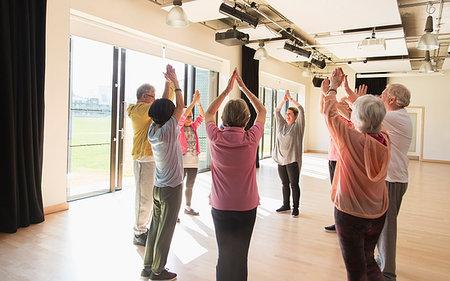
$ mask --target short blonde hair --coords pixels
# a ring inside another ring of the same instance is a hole
[[[388,87],[388,96],[397,98],[396,99],[396,103],[399,107],[403,108],[409,105],[410,103],[410,99],[411,95],[409,90],[404,86],[401,84],[389,84]]]
[[[351,116],[351,120],[355,127],[359,130],[364,133],[377,133],[381,130],[382,122],[385,116],[386,112],[385,106],[379,97],[372,95],[365,95],[358,98],[353,104],[353,110]]]
[[[248,122],[250,118],[250,113],[249,109],[247,105],[243,99],[237,99],[231,100],[225,105],[222,115],[223,126],[234,127],[245,127]]]

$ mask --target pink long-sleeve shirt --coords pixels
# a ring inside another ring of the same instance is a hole
[[[377,138],[365,133],[362,133],[349,126],[339,116],[336,105],[337,103],[335,95],[329,95],[325,97],[324,109],[325,121],[332,138],[335,143],[338,154],[338,160],[334,179],[331,192],[331,199],[338,210],[357,217],[373,219],[382,216],[386,211],[388,207],[388,197],[385,182],[390,155],[390,138],[384,130],[380,131]]]
[[[178,136],[181,146],[182,150],[182,154],[186,154],[187,150],[187,144],[185,135],[184,130],[184,124],[186,120],[187,116],[183,114],[182,115],[179,120],[180,135]],[[196,139],[196,144],[197,154],[200,154],[199,144],[198,139],[197,130],[199,126],[200,126],[204,119],[204,117],[200,116],[199,116],[194,120],[196,121],[192,122],[190,126],[192,127],[195,133]]]

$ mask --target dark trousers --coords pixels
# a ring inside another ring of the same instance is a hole
[[[383,281],[383,276],[374,258],[374,249],[384,225],[385,218],[385,214],[379,218],[373,219],[367,219],[356,217],[340,211],[335,207],[335,219],[336,229],[342,254],[347,271],[347,281]]]
[[[218,247],[218,260],[216,268],[216,281],[246,281],[248,272],[247,269],[247,265],[248,251],[256,217],[256,208],[248,211],[225,211],[212,208],[211,212],[215,228],[216,239]]]
[[[331,160],[329,160],[328,163],[330,179],[330,182],[332,185],[333,181],[335,172],[337,161]]]
[[[184,174],[183,181],[185,177],[186,179],[186,181],[185,188],[186,186],[185,193],[186,206],[191,206],[191,202],[192,198],[193,188],[197,174],[198,168],[184,168]]]
[[[292,188],[293,206],[294,210],[299,208],[300,195],[299,180],[299,169],[298,162],[294,162],[287,165],[278,165],[278,173],[280,178],[282,182],[283,205],[290,207],[290,192]]]
[[[144,268],[159,273],[164,270],[168,255],[181,203],[182,199],[182,186],[181,184],[175,187],[159,187],[155,186],[153,192],[153,213],[145,249],[144,262]]]

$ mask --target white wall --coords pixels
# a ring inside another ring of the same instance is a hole
[[[150,50],[150,45],[165,44],[173,48],[167,54],[168,58],[178,57],[184,62],[189,62],[201,55],[210,59],[221,61],[223,66],[220,73],[219,91],[223,90],[231,72],[236,65],[241,70],[241,46],[230,47],[214,42],[215,31],[200,24],[191,23],[189,27],[181,29],[168,27],[165,23],[166,12],[150,1],[136,0],[48,0],[47,5],[47,32],[46,99],[44,139],[43,199],[45,207],[66,203],[66,196],[67,180],[66,176],[67,166],[67,152],[69,84],[69,35],[73,32],[77,35],[119,46],[143,51]],[[261,64],[264,71],[275,74],[289,80],[295,81],[309,86],[311,82],[301,77],[299,69],[291,65],[285,64],[275,60],[270,60]],[[110,25],[109,31],[116,32],[122,36],[107,36],[97,33],[99,28],[84,30],[79,27],[87,22],[99,22],[100,29]],[[231,94],[232,98],[240,97],[239,90],[236,86]],[[130,40],[123,40],[124,36],[129,36]],[[142,38],[142,42],[136,42],[136,38]],[[172,52],[178,48],[180,52]]]
[[[309,117],[307,125],[309,131],[307,145],[305,151],[327,152],[329,143],[329,134],[325,124],[322,116],[319,112],[319,102],[321,94],[320,88],[314,87],[311,82],[309,84],[311,85],[309,93],[309,106],[308,117]],[[343,67],[344,72],[348,75],[348,79],[350,87],[353,88],[355,84],[355,75],[354,71],[344,65]],[[338,90],[338,99],[344,96],[344,91],[341,87]],[[327,73],[331,73],[334,68],[328,67],[322,72]]]
[[[450,76],[450,71],[442,76],[399,77],[394,77],[388,78],[388,83],[400,83],[406,86],[411,91],[411,101],[410,106],[424,106],[424,127],[423,150],[423,159],[427,160],[450,161],[450,150],[449,146],[450,142],[450,92],[449,88]]]

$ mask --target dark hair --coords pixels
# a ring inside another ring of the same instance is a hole
[[[148,115],[156,124],[163,125],[170,119],[173,114],[175,107],[174,103],[170,100],[165,98],[161,98],[154,101],[150,107],[148,111]]]
[[[299,112],[298,109],[299,108],[293,107],[289,107],[288,110],[291,110],[294,114],[294,116],[297,116]]]

